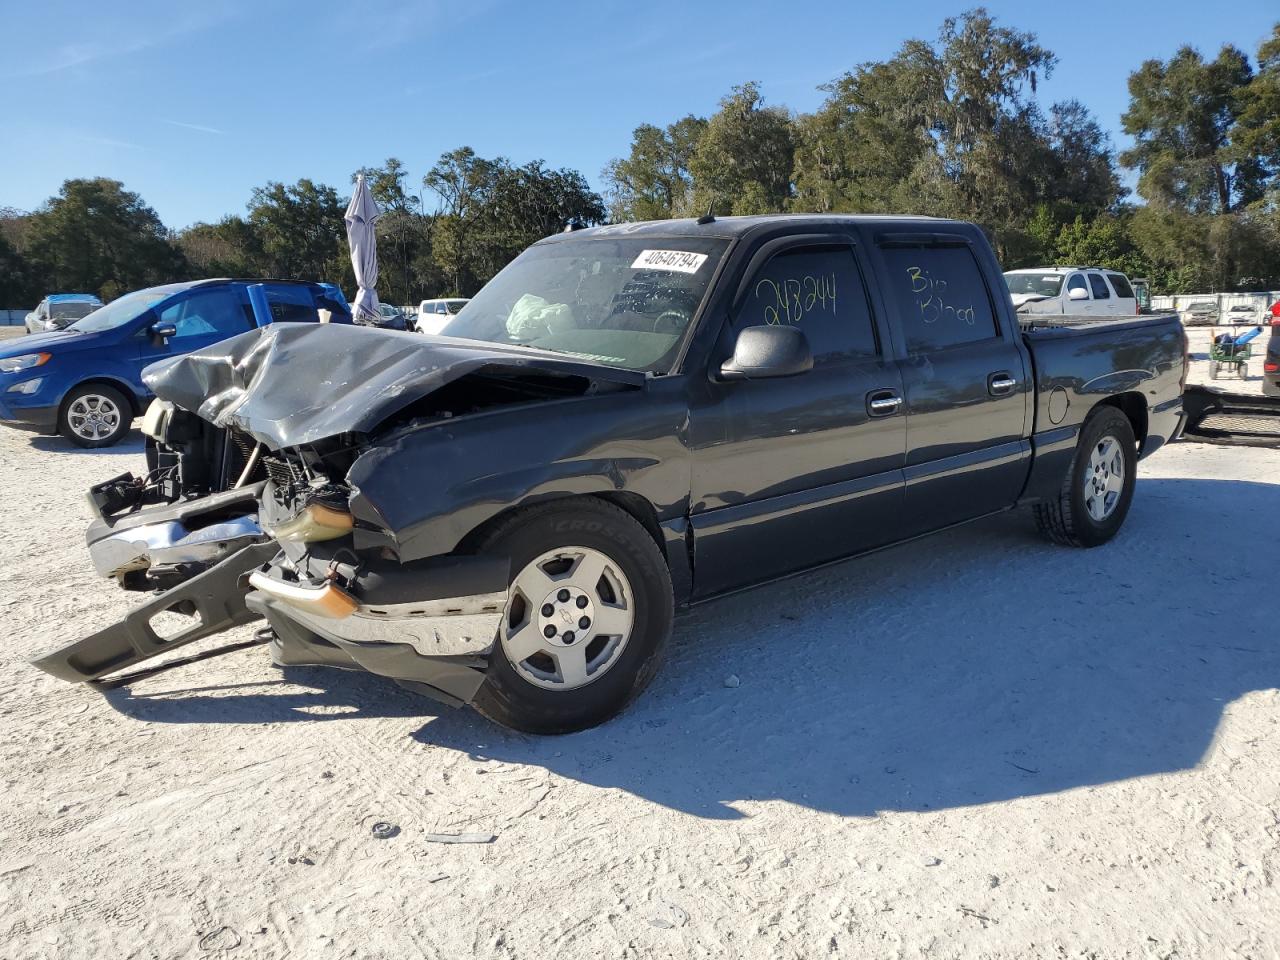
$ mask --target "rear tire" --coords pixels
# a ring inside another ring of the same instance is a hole
[[[63,436],[77,446],[90,449],[110,446],[120,441],[129,431],[134,415],[131,403],[119,389],[102,384],[93,383],[77,387],[66,397],[59,412],[58,429]]]
[[[669,571],[654,539],[630,514],[602,500],[590,497],[547,503],[516,512],[486,533],[476,551],[510,558],[511,593],[489,661],[485,680],[473,703],[479,712],[500,724],[529,733],[560,734],[589,728],[612,718],[645,689],[658,670],[671,631],[674,603]]]
[[[1082,426],[1075,456],[1058,495],[1051,500],[1036,504],[1033,508],[1038,528],[1045,537],[1058,544],[1087,548],[1101,545],[1113,538],[1124,523],[1135,489],[1137,456],[1135,436],[1128,418],[1115,407],[1104,405],[1095,409]]]

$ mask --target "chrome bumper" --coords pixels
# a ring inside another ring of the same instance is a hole
[[[179,520],[162,521],[113,533],[88,545],[91,559],[98,574],[105,577],[120,576],[128,572],[196,563],[205,564],[216,563],[252,543],[264,540],[266,536],[254,514],[230,519],[191,530]]]
[[[424,579],[421,599],[392,602],[360,602],[335,587],[321,583],[305,584],[286,580],[280,575],[279,558],[266,569],[257,571],[250,577],[250,586],[270,599],[272,608],[312,633],[334,642],[371,645],[403,644],[422,657],[486,656],[492,648],[508,597],[504,576],[498,577],[487,569],[469,582],[480,592],[448,597],[431,596],[429,577]],[[491,589],[502,583],[502,589]]]

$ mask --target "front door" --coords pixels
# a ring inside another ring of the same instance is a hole
[[[1020,493],[1029,467],[1030,449],[1026,437],[1031,382],[1019,331],[1003,326],[971,245],[962,238],[950,239],[924,234],[917,243],[904,234],[879,247],[886,295],[905,356],[901,359],[907,427],[905,534],[922,533],[1013,505]]]
[[[141,344],[137,386],[145,390],[140,378],[142,368],[151,363],[167,357],[188,353],[224,340],[253,328],[252,312],[238,287],[219,286],[208,288],[199,288],[162,303],[153,314],[152,325],[172,325],[177,333],[163,342],[156,341],[149,332],[150,325],[139,332]]]
[[[719,351],[711,356],[714,370],[730,355],[736,334],[747,326],[788,323],[804,332],[815,358],[813,370],[791,378],[709,383],[705,401],[691,405],[691,435],[694,439],[691,514],[695,552],[694,595],[705,596],[785,574],[889,542],[894,536],[901,511],[905,438],[901,378],[882,327],[878,329],[868,301],[863,266],[849,237],[833,236],[770,244],[749,265]]]

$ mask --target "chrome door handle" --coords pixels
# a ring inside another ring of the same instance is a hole
[[[902,402],[901,396],[889,394],[874,396],[868,400],[868,409],[872,416],[886,416],[897,412]]]
[[[989,386],[989,391],[993,394],[1003,394],[1011,392],[1017,385],[1017,380],[1007,375],[997,374],[991,377],[988,382]]]

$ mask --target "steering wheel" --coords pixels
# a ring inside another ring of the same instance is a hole
[[[676,336],[684,329],[688,322],[688,315],[678,309],[668,309],[660,313],[654,321],[653,328],[653,333],[668,332]],[[665,322],[672,328],[668,331],[662,331],[658,328]]]

